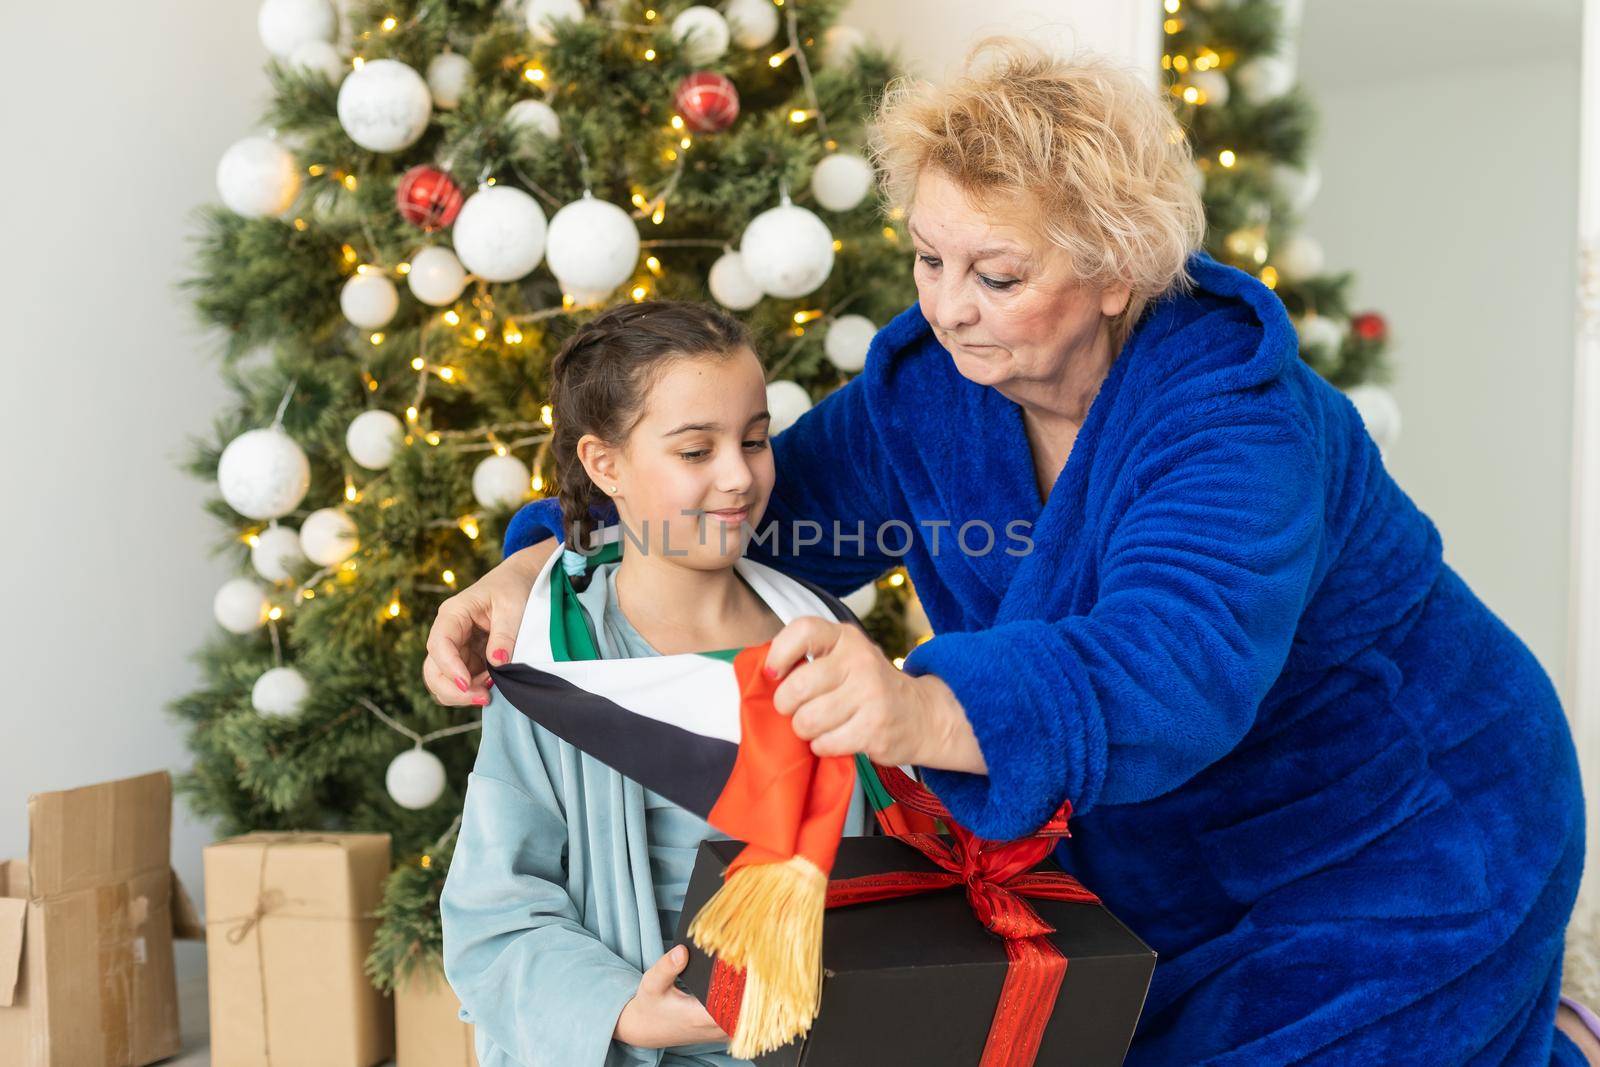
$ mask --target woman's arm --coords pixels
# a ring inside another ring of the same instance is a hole
[[[502,700],[491,701],[484,711],[483,735],[466,795],[458,841],[440,901],[446,975],[470,1021],[518,1062],[533,1067],[597,1067],[606,1062],[618,1017],[639,988],[641,973],[586,930],[566,888],[566,821],[527,720]]]
[[[885,553],[877,545],[881,526],[905,510],[894,507],[895,490],[866,407],[865,373],[829,395],[772,441],[777,481],[759,528],[747,548],[748,556],[815,583],[839,596],[853,591],[897,564],[900,557]],[[559,504],[553,497],[524,504],[508,524],[503,551],[507,556],[552,536],[564,539]],[[891,546],[903,544],[905,535],[895,531],[886,538]],[[603,522],[617,522],[615,508],[607,508]]]
[[[1101,562],[1098,600],[1089,613],[1051,621],[1021,620],[981,631],[938,635],[912,651],[903,668],[911,675],[936,674],[957,698],[980,747],[988,775],[928,769],[925,778],[961,823],[980,835],[1004,840],[1033,832],[1068,799],[1079,814],[1099,803],[1129,803],[1157,796],[1183,783],[1237,745],[1282,669],[1306,599],[1323,532],[1322,458],[1295,410],[1270,407],[1264,399],[1255,410],[1218,425],[1215,413],[1186,412],[1187,431],[1146,453],[1144,487],[1116,526]]]

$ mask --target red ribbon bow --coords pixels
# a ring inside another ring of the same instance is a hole
[[[948,810],[934,795],[897,768],[874,766],[885,788],[898,803],[947,824],[951,840],[927,833],[896,835],[943,869],[939,872],[896,872],[829,881],[826,904],[829,908],[903,897],[962,885],[975,918],[1004,941],[1009,965],[979,1067],[1029,1067],[1033,1065],[1067,968],[1067,959],[1047,937],[1056,930],[1037,914],[1025,897],[1098,904],[1101,899],[1068,873],[1031,871],[1055,848],[1057,838],[1068,836],[1069,801],[1035,835],[1007,843],[980,839],[951,820]],[[730,1034],[737,1023],[744,974],[715,960],[707,1004],[709,1013]]]

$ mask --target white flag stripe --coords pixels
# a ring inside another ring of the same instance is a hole
[[[556,676],[588,692],[604,698],[630,712],[698,734],[738,744],[740,740],[740,693],[733,665],[727,661],[694,654],[677,654],[664,656],[599,660],[531,663],[536,669]]]

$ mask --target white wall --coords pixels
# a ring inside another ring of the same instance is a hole
[[[1528,645],[1566,694],[1571,408],[1574,338],[1579,64],[1576,39],[1548,42],[1545,59],[1511,65],[1472,62],[1404,77],[1349,78],[1315,61],[1317,5],[1310,5],[1302,48],[1323,123],[1315,154],[1324,172],[1323,191],[1308,215],[1305,229],[1324,243],[1331,268],[1355,270],[1355,305],[1381,310],[1390,321],[1396,393],[1405,427],[1387,460],[1398,481],[1442,531],[1446,559]]]
[[[181,729],[162,708],[199,679],[187,656],[213,628],[210,600],[229,568],[205,554],[218,529],[201,508],[206,488],[174,467],[187,433],[203,433],[226,399],[210,354],[174,284],[188,269],[191,208],[215,197],[212,174],[221,151],[253,123],[265,86],[252,0],[205,3],[153,0],[145,3],[47,6],[7,4],[0,8],[0,38],[9,44],[0,72],[0,202],[8,205],[9,254],[0,261],[5,460],[0,466],[0,555],[7,568],[0,637],[5,694],[0,700],[0,857],[25,854],[28,794],[188,765]],[[172,854],[179,874],[199,896],[201,848],[212,836],[177,803]],[[191,979],[203,966],[198,945],[180,948],[180,972]]]
[[[876,40],[898,42],[910,72],[938,81],[953,73],[969,46],[984,35],[998,33],[1024,35],[1048,47],[1067,53],[1079,47],[1124,57],[1153,79],[1158,73],[1160,4],[1143,0],[899,0],[855,0],[842,17],[843,22],[868,32]]]

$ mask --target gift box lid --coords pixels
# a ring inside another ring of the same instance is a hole
[[[389,833],[279,832],[257,831],[217,842],[203,849],[208,924],[227,920],[237,912],[251,912],[259,901],[278,918],[370,918],[381,902],[382,885],[391,865]]]
[[[824,929],[823,954],[825,971],[833,974],[901,968],[979,966],[992,969],[1004,956],[999,939],[972,916],[960,887],[888,900],[829,909]],[[1103,905],[1031,899],[1028,903],[1058,931],[1050,938],[1073,960],[1123,957],[1153,960],[1155,953]],[[830,877],[834,880],[898,871],[937,872],[941,868],[910,846],[892,837],[844,838]],[[698,909],[720,883],[722,872],[745,846],[734,840],[711,840],[702,843],[679,922],[678,941],[687,943],[686,928]],[[1053,861],[1046,861],[1044,869],[1061,870]]]

